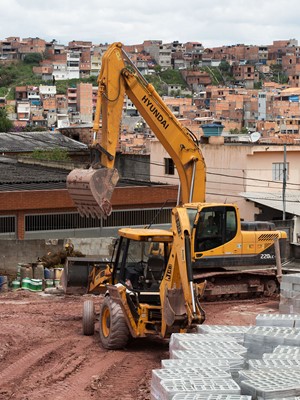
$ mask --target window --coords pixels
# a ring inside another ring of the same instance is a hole
[[[237,218],[235,208],[231,206],[216,206],[212,207],[204,207],[200,212],[199,218],[197,222],[194,245],[196,252],[200,252],[210,250],[220,246],[228,242],[234,238],[237,232]]]
[[[166,158],[164,159],[165,165],[165,174],[168,175],[173,175],[175,174],[175,170],[174,161],[170,158]]]
[[[272,166],[272,180],[275,181],[283,181],[284,175],[284,163],[273,163]],[[285,163],[286,169],[286,180],[290,179],[289,178],[289,163]]]

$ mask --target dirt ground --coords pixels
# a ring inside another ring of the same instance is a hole
[[[150,382],[152,369],[160,368],[160,360],[169,358],[167,341],[141,339],[132,341],[124,351],[107,351],[100,346],[98,325],[94,336],[83,336],[82,331],[82,306],[85,299],[90,298],[94,300],[98,312],[100,300],[97,296],[59,296],[18,290],[0,294],[0,399],[35,400],[82,400],[97,399],[150,400]],[[210,303],[202,303],[206,313],[206,324],[242,325],[250,325],[255,323],[255,318],[258,313],[273,313],[278,311],[278,299],[255,299],[236,302]]]

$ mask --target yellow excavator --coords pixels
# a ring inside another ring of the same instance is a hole
[[[275,241],[283,246],[287,237],[285,232],[273,230],[242,230],[238,207],[233,204],[205,203],[205,163],[198,143],[194,135],[178,121],[157,93],[152,85],[148,83],[133,64],[120,43],[112,43],[102,57],[102,65],[98,79],[97,103],[94,121],[94,142],[92,148],[95,160],[89,169],[74,169],[67,178],[67,188],[81,215],[106,218],[111,212],[110,199],[118,179],[118,173],[114,166],[121,122],[124,96],[128,96],[174,162],[179,176],[179,204],[172,211],[171,230],[121,228],[116,249],[105,273],[92,275],[90,287],[96,288],[94,279],[98,276],[99,285],[106,282],[104,300],[100,307],[100,337],[104,348],[113,349],[124,347],[130,337],[142,337],[154,335],[164,338],[175,332],[189,331],[206,319],[199,300],[203,294],[214,296],[228,295],[235,291],[240,293],[272,291],[276,290],[276,274],[263,268],[258,270],[259,265],[275,263]],[[94,303],[90,299],[84,303],[83,328],[85,334],[92,334],[94,330]]]

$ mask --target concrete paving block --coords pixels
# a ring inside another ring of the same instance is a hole
[[[225,350],[232,351],[241,355],[246,355],[247,349],[243,346],[237,343],[236,341],[232,342],[217,342],[213,343],[209,342],[189,341],[178,341],[177,343],[173,343],[173,346],[169,345],[169,350],[172,351],[178,349],[189,350],[193,350],[197,351],[198,350],[202,351],[204,349],[205,351],[212,350],[221,350],[221,351]]]
[[[202,393],[195,394],[191,393],[187,394],[181,394],[179,393],[174,396],[172,400],[251,400],[250,396],[239,395],[229,394],[200,394]]]
[[[298,382],[290,380],[281,380],[269,379],[264,381],[254,380],[243,380],[240,384],[242,394],[251,395],[255,399],[259,400],[272,399],[278,399],[282,400],[284,397],[288,397],[297,396],[300,394],[300,385]]]
[[[294,274],[286,274],[282,276],[282,280],[281,283],[296,283],[300,284],[300,274],[296,274],[298,273]]]
[[[172,333],[169,343],[169,347],[170,349],[174,349],[179,348],[179,343],[186,342],[192,342],[190,341],[196,342],[203,343],[203,345],[209,345],[209,343],[212,343],[218,345],[220,344],[221,346],[225,343],[234,343],[238,345],[237,340],[233,337],[229,337],[225,335],[213,334],[208,335],[202,334],[196,333],[198,334],[188,333],[174,333],[173,335]]]
[[[278,359],[276,360],[294,359],[300,359],[300,354],[298,353],[292,354],[280,353],[276,353],[272,352],[274,353],[265,353],[263,356],[263,360],[267,360],[274,359],[272,360]]]
[[[240,394],[240,387],[231,379],[207,380],[205,381],[197,379],[175,379],[171,380],[164,380],[160,381],[159,385],[156,390],[160,397],[160,400],[170,400],[177,394],[189,394],[187,393],[200,394]],[[152,385],[151,390],[152,392]]]
[[[174,368],[197,367],[201,368],[210,367],[215,367],[219,369],[221,369],[228,372],[230,371],[230,366],[227,360],[223,359],[215,359],[211,360],[207,359],[186,359],[182,358],[184,359],[169,359],[161,360],[161,364],[162,368],[169,368],[167,369]]]
[[[270,370],[279,369],[287,369],[291,368],[295,371],[297,368],[298,372],[300,368],[300,359],[294,359],[288,358],[284,359],[272,358],[265,358],[261,360],[257,359],[251,360],[248,361],[248,366],[249,370],[266,369],[272,369]]]
[[[294,327],[295,325],[295,318],[290,314],[258,314],[256,317],[256,326],[268,326],[287,327]]]
[[[278,345],[280,346],[275,347],[274,351],[272,352],[277,353],[282,353],[291,354],[300,353],[300,348],[296,346]]]
[[[244,336],[251,326],[236,326],[214,325],[207,325],[203,324],[197,326],[197,332],[200,333],[208,334],[212,335],[213,334],[231,336],[229,337],[234,337],[237,341],[237,342],[242,344],[244,340]]]
[[[245,358],[238,354],[230,351],[222,351],[218,350],[214,351],[184,350],[175,350],[170,353],[170,359],[191,359],[196,358],[194,359],[221,360],[227,360],[230,366],[230,372],[233,373],[238,370],[242,369],[245,365]]]
[[[212,367],[201,368],[197,367],[187,367],[183,368],[161,369],[156,369],[152,370],[151,386],[157,386],[161,380],[186,379],[197,379],[205,381],[207,380],[222,379],[230,379],[232,378],[230,373],[216,367],[212,368]]]

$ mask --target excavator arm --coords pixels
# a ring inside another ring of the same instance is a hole
[[[111,211],[110,201],[113,191],[118,179],[118,174],[114,167],[120,131],[125,93],[132,102],[170,156],[174,163],[179,174],[181,199],[182,203],[205,201],[205,164],[196,139],[191,132],[181,124],[165,104],[152,85],[148,83],[133,64],[124,50],[121,43],[115,43],[109,46],[102,59],[102,65],[98,80],[98,87],[97,102],[94,121],[94,141],[93,146],[101,155],[89,170],[75,169],[68,175],[67,186],[69,192],[81,214],[94,217],[106,217]]]

